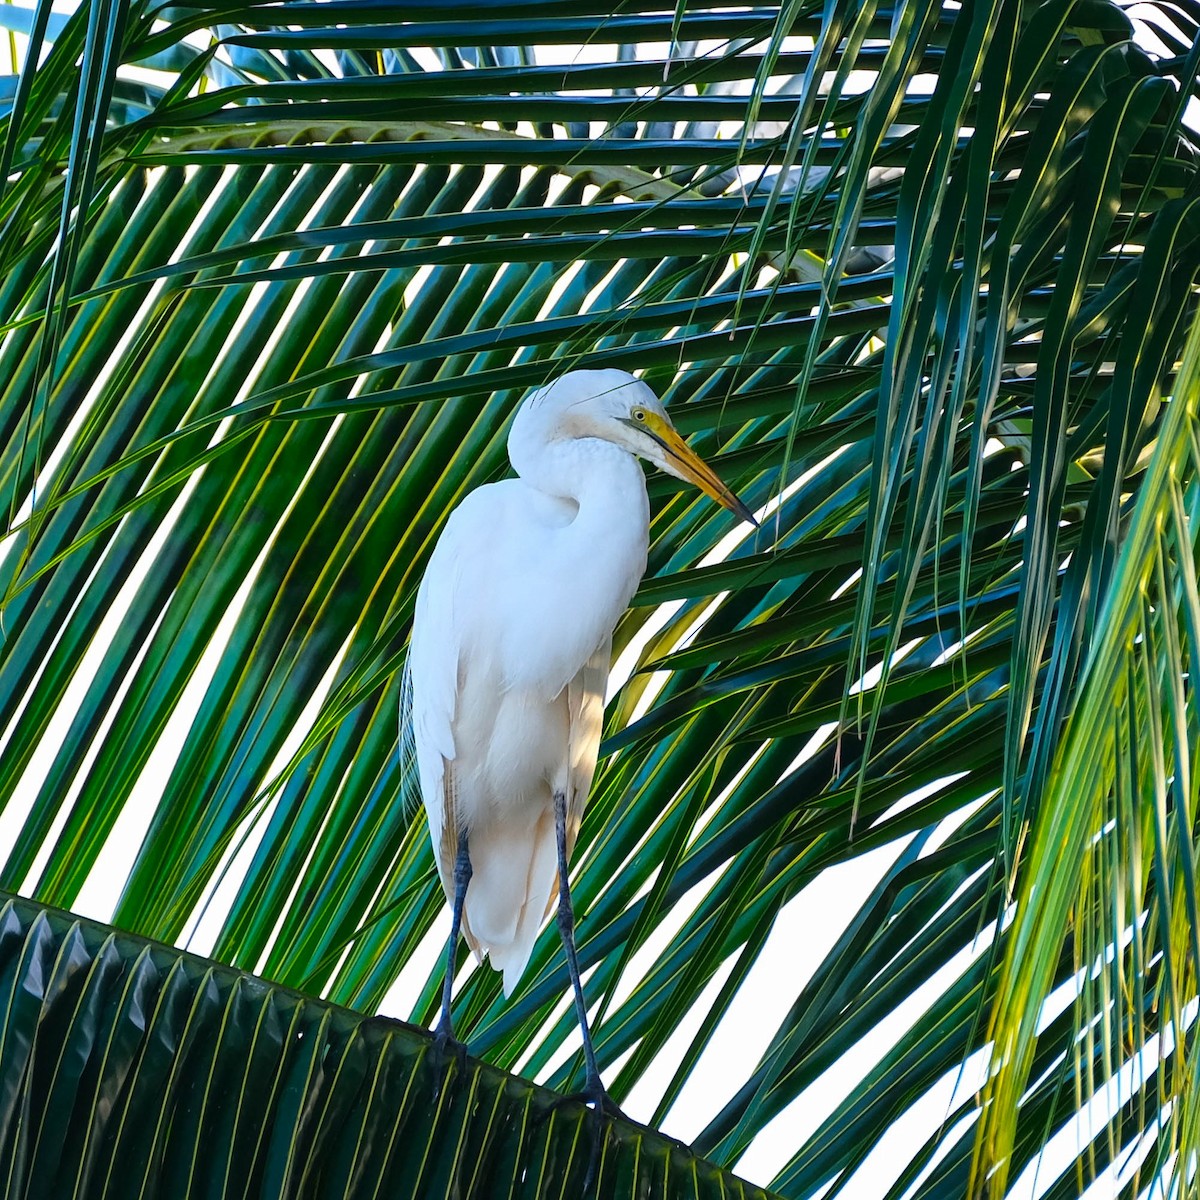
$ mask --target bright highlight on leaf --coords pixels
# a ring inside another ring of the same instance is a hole
[[[1052,766],[1034,824],[990,1029],[995,1073],[986,1090],[975,1185],[982,1194],[1002,1195],[1017,1131],[1021,1097],[1031,1081],[1042,1009],[1052,989],[1069,979],[1076,996],[1071,1058],[1085,1102],[1132,1059],[1142,1092],[1136,1113],[1118,1110],[1112,1136],[1118,1146],[1152,1119],[1161,1123],[1152,1155],[1141,1171],[1146,1182],[1162,1173],[1183,1189],[1200,1147],[1200,1097],[1194,1089],[1196,996],[1200,973],[1200,918],[1196,872],[1200,736],[1200,704],[1195,687],[1200,648],[1200,322],[1193,330],[1137,496],[1123,516],[1127,526],[1083,670],[1080,692]]]

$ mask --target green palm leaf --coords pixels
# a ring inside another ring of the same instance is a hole
[[[591,1122],[583,1107],[483,1064],[439,1060],[429,1038],[399,1022],[370,1018],[264,982],[236,970],[11,897],[0,909],[0,975],[5,1034],[0,1049],[7,1081],[0,1120],[8,1194],[45,1197],[183,1195],[258,1197],[490,1194],[517,1197],[572,1193],[594,1169],[598,1188],[659,1197],[762,1197],[768,1195],[697,1160],[678,1144],[623,1121],[604,1132],[593,1168]]]

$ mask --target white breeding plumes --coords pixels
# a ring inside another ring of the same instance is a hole
[[[623,370],[574,371],[531,394],[516,415],[507,445],[518,478],[480,487],[464,498],[446,522],[418,592],[409,658],[412,734],[438,872],[454,913],[439,1034],[450,1040],[450,987],[454,949],[460,927],[474,953],[502,972],[508,995],[524,970],[559,880],[559,917],[587,1049],[590,1088],[599,1089],[575,963],[566,869],[592,781],[600,739],[612,632],[644,573],[648,542],[649,506],[639,456],[688,481],[749,521],[750,513],[683,441],[650,388]]]

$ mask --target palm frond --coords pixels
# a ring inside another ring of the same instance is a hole
[[[174,1195],[362,1197],[496,1193],[530,1198],[582,1189],[591,1170],[597,1189],[693,1200],[730,1196],[766,1200],[767,1194],[698,1160],[680,1145],[628,1122],[606,1122],[593,1164],[591,1119],[584,1107],[480,1063],[436,1054],[430,1035],[399,1022],[367,1017],[287,990],[212,962],[11,897],[0,906],[0,1001],[4,1031],[0,1052],[8,1084],[0,1111],[0,1137],[9,1195],[57,1197]]]
[[[1193,681],[1200,644],[1200,600],[1196,554],[1200,497],[1200,326],[1195,328],[1158,430],[1142,487],[1122,517],[1128,523],[1083,672],[1079,696],[1050,771],[1047,791],[1031,834],[1029,855],[992,1016],[996,1071],[985,1094],[978,1186],[1002,1195],[1020,1101],[1030,1079],[1042,1009],[1056,984],[1073,992],[1076,1016],[1066,1057],[1074,1060],[1084,1103],[1123,1070],[1133,1075],[1125,1094],[1156,1091],[1157,1128],[1136,1131],[1156,1144],[1147,1177],[1164,1172],[1184,1189],[1198,1147],[1192,1035],[1200,954],[1195,871],[1196,765],[1200,720]],[[1122,1111],[1113,1113],[1113,1140],[1122,1144]],[[1063,955],[1073,972],[1062,980]]]

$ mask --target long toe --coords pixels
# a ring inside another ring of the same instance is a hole
[[[615,1102],[608,1093],[599,1077],[588,1080],[580,1090],[568,1093],[559,1094],[553,1102],[549,1111],[553,1111],[565,1104],[582,1104],[593,1113],[602,1117],[634,1123]]]
[[[608,1127],[611,1120],[626,1119],[621,1110],[608,1094],[598,1076],[588,1081],[582,1092],[577,1094],[577,1098],[583,1101],[589,1112],[587,1120],[591,1127],[590,1148],[588,1166],[582,1189],[583,1196],[599,1195],[605,1145],[607,1140]]]
[[[461,1078],[467,1071],[467,1045],[454,1037],[452,1031],[439,1028],[434,1036],[431,1054],[431,1064],[434,1075],[433,1100],[436,1106],[445,1088],[456,1074]]]
[[[630,1120],[611,1097],[604,1086],[598,1075],[585,1084],[584,1088],[577,1097],[595,1112],[615,1120]]]

